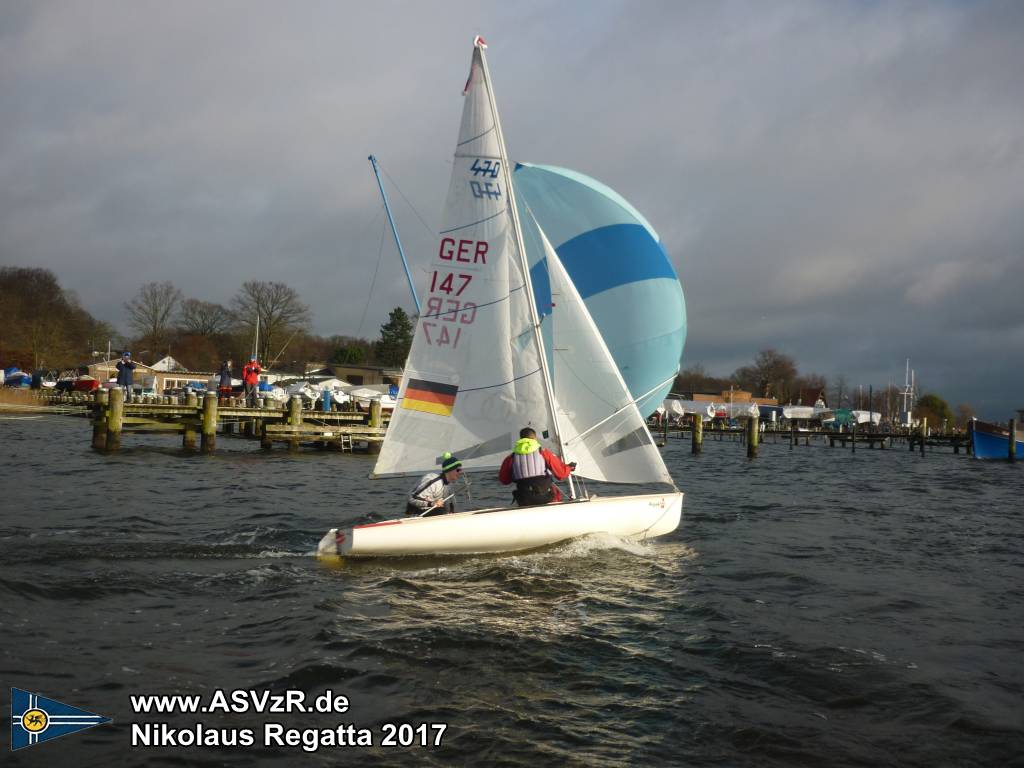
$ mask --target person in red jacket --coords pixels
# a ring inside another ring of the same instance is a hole
[[[246,404],[255,407],[258,405],[258,394],[259,376],[262,370],[255,355],[250,357],[248,364],[243,367],[243,380],[245,392]]]
[[[520,438],[516,443],[512,452],[503,462],[499,471],[499,481],[506,486],[514,482],[516,486],[513,497],[517,504],[524,507],[545,504],[562,500],[562,494],[552,480],[565,480],[576,467],[575,463],[566,464],[548,449],[542,447],[536,438],[536,432],[527,426],[520,431]]]

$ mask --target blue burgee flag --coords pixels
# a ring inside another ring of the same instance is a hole
[[[111,721],[111,718],[99,715],[20,689],[12,688],[11,750],[15,750],[30,746]]]

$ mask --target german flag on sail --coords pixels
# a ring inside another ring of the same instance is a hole
[[[451,416],[458,390],[458,386],[410,378],[406,390],[402,404],[403,408],[446,416]]]

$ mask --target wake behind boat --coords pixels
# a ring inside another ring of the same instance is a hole
[[[517,202],[481,38],[476,38],[439,246],[427,272],[427,290],[393,414],[373,477],[416,476],[438,469],[443,451],[457,454],[465,470],[495,474],[523,426],[531,428],[564,463],[578,466],[576,475],[598,481],[667,486],[663,493],[585,498],[531,507],[502,508],[390,520],[328,531],[318,546],[318,555],[362,556],[485,553],[521,551],[595,533],[642,540],[669,533],[679,527],[683,494],[676,488],[636,403],[662,399],[678,368],[681,339],[668,368],[643,392],[631,392],[584,300],[527,201]],[[627,264],[634,254],[619,241],[611,269]],[[609,204],[606,196],[600,199],[603,213],[614,207],[615,226],[626,220],[622,203]],[[657,272],[657,279],[680,288],[671,266]],[[645,226],[629,223],[635,237],[647,237]],[[591,270],[601,269],[597,251],[592,251]],[[615,309],[624,318],[632,311],[628,303]],[[668,311],[684,312],[681,299]]]

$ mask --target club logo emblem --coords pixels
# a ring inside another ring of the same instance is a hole
[[[12,751],[30,746],[102,724],[110,722],[111,718],[99,715],[20,689],[12,688],[11,745]]]

